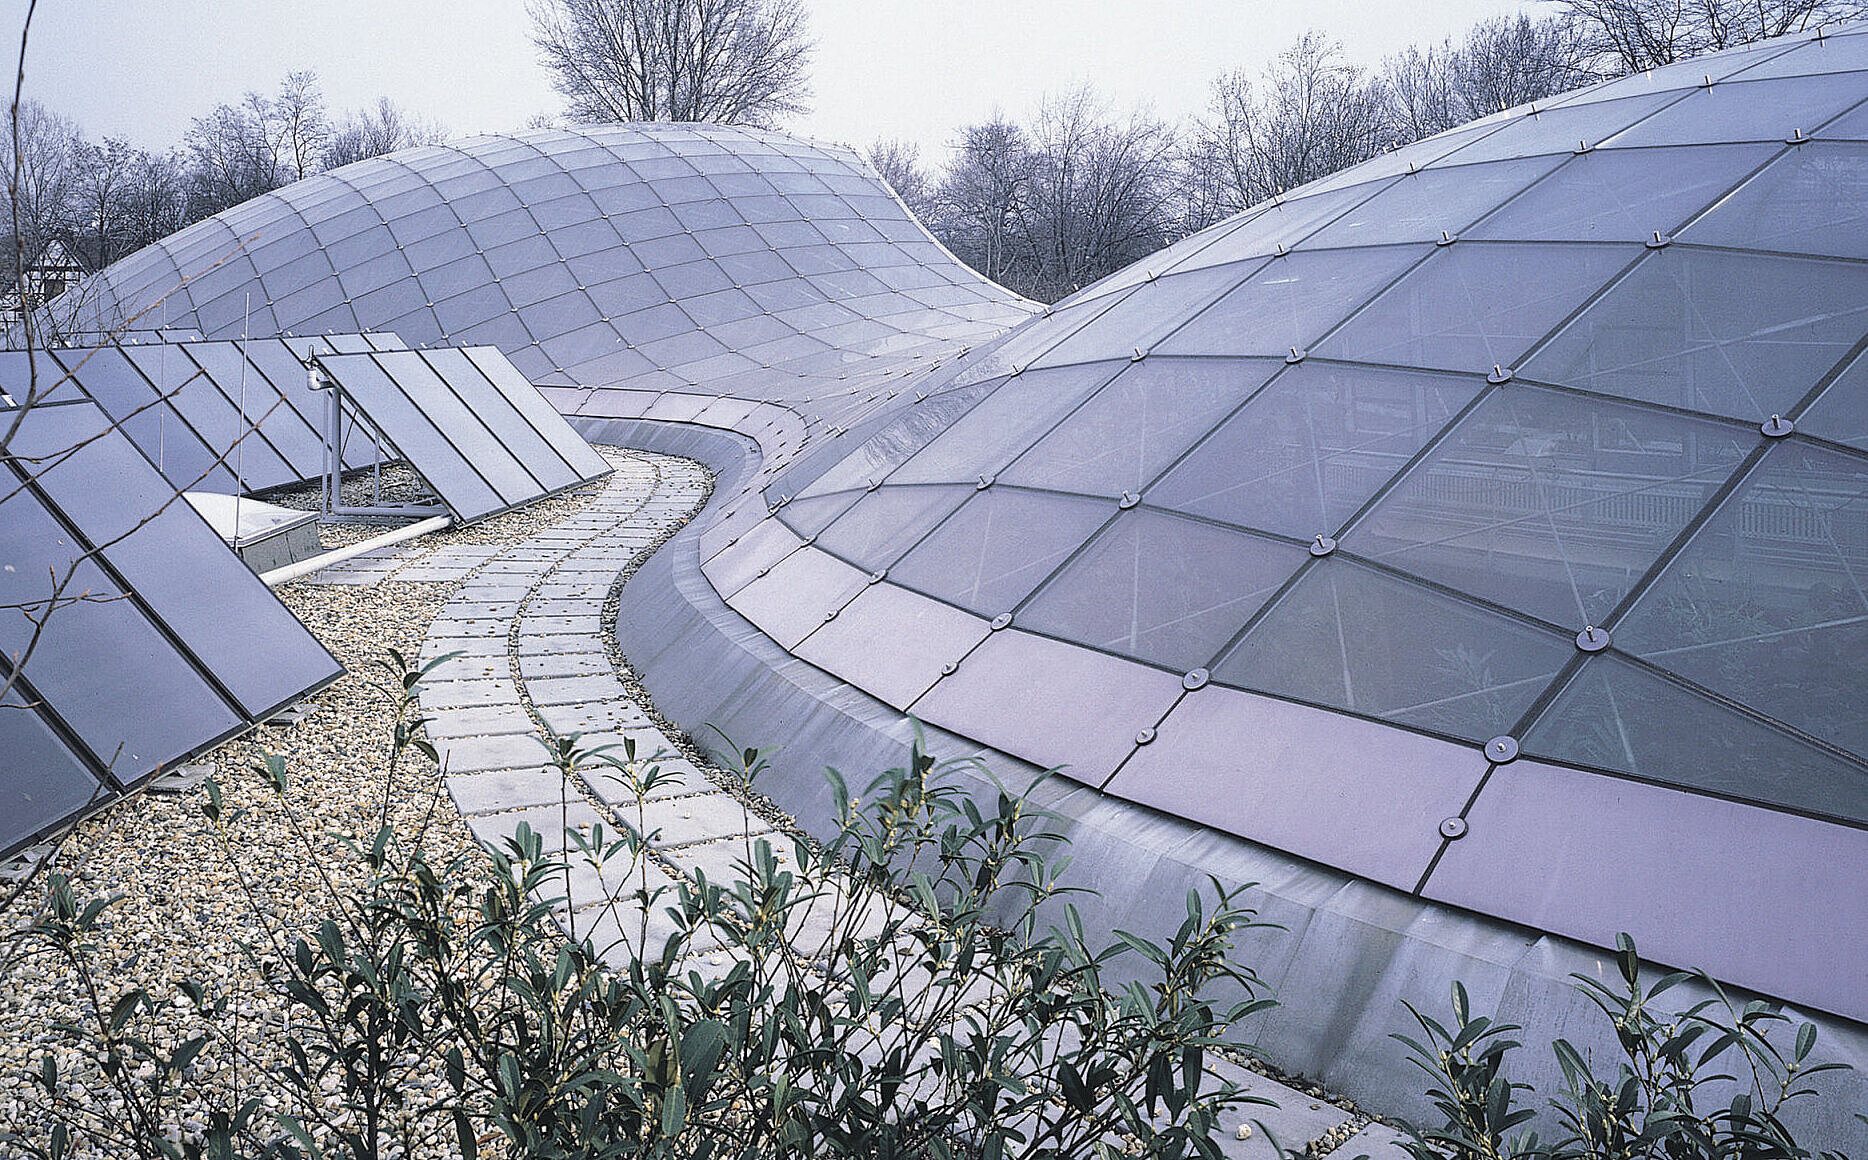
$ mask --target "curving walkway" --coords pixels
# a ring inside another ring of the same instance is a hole
[[[706,469],[687,459],[611,450],[615,473],[584,509],[510,547],[493,550],[471,544],[353,561],[316,578],[326,583],[369,583],[385,578],[460,583],[430,628],[422,650],[425,661],[457,653],[436,666],[419,694],[429,736],[439,749],[451,797],[482,844],[501,849],[523,822],[572,864],[558,921],[576,936],[588,935],[613,965],[625,962],[646,942],[658,947],[672,926],[657,903],[645,918],[636,891],[673,886],[672,872],[727,881],[751,837],[775,831],[683,757],[652,721],[639,691],[622,679],[605,630],[606,608],[616,584],[668,535],[692,518],[708,496]],[[1261,1130],[1225,1141],[1225,1154],[1238,1160],[1269,1160],[1276,1155],[1270,1136],[1286,1149],[1403,1160],[1394,1132],[1309,1093],[1228,1065],[1232,1077],[1280,1106],[1253,1111]],[[670,782],[638,799],[616,778],[589,772],[570,784],[544,758],[547,733],[580,733],[585,746],[634,744],[640,758],[657,754]],[[621,849],[609,863],[586,856],[578,838],[613,843],[624,826],[645,834],[656,858],[643,867]],[[729,951],[705,944],[695,950],[694,966],[722,966]]]

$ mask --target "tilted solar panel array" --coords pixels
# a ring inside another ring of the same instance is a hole
[[[316,361],[374,428],[390,435],[412,468],[434,489],[458,523],[472,522],[608,475],[612,469],[496,348],[449,349],[324,355]]]
[[[324,470],[325,399],[309,388],[306,359],[311,353],[403,348],[401,341],[390,335],[344,335],[305,339],[264,338],[233,341],[116,342],[95,346],[0,352],[0,387],[22,403],[32,388],[48,399],[88,398],[98,404],[177,489],[235,494],[250,493],[317,479]],[[364,439],[346,438],[345,464],[351,469],[374,463],[374,451]]]
[[[1860,899],[1868,788],[1868,103],[1868,33],[1855,31],[1728,52],[1501,114],[1373,160],[1229,220],[1074,296],[929,388],[930,396],[841,461],[814,460],[767,489],[780,511],[706,565],[727,601],[795,653],[907,711],[1118,795],[1430,898],[1602,942],[1640,923],[1663,954],[1859,1018],[1868,992],[1828,954],[1797,962],[1722,937],[1721,907],[1785,931],[1824,928],[1830,903],[1779,898],[1781,845],[1858,855],[1824,860],[1829,894]],[[1751,818],[1725,878],[1622,849],[1604,829],[1603,799],[1661,832],[1677,817]]]
[[[10,685],[0,712],[0,793],[11,806],[0,818],[0,854],[10,853],[45,831],[244,730],[341,675],[341,666],[227,547],[99,408],[86,402],[48,403],[0,413],[0,653],[0,682]]]

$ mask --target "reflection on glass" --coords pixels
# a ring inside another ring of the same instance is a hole
[[[1306,538],[1335,532],[1485,385],[1482,379],[1334,365],[1313,360],[1286,370],[1145,494],[1151,504],[1236,524]]]
[[[1746,429],[1513,385],[1489,395],[1342,539],[1345,549],[1573,630],[1603,622],[1658,555],[1699,512],[1758,440]]]
[[[1114,513],[1113,505],[1103,501],[1029,492],[1002,485],[976,493],[889,572],[892,581],[958,605],[983,616],[993,616],[1009,611]]]
[[[1642,597],[1615,634],[1618,647],[1851,752],[1868,757],[1868,551],[1868,460],[1787,441],[1775,447]]]
[[[1526,734],[1523,743],[1525,753],[1594,768],[1628,773],[1654,781],[1853,820],[1868,821],[1868,770],[1654,675],[1609,653],[1592,658]]]
[[[1215,681],[1436,731],[1480,742],[1510,729],[1575,650],[1569,638],[1539,630],[1431,590],[1358,565],[1339,556],[1317,562],[1212,671]]]
[[[1204,665],[1308,556],[1302,548],[1141,507],[1123,514],[1018,612],[1021,626],[1093,645],[1183,672]]]

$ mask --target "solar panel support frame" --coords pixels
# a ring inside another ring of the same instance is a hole
[[[437,500],[431,503],[385,501],[382,496],[383,439],[376,428],[348,397],[334,376],[323,367],[317,355],[313,353],[307,367],[312,389],[325,393],[324,466],[321,482],[321,518],[327,521],[339,519],[373,523],[393,523],[451,513]],[[370,504],[345,504],[341,492],[345,469],[344,431],[348,417],[352,430],[365,432],[371,440],[374,454],[370,468],[372,491]]]

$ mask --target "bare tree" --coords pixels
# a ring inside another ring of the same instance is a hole
[[[317,171],[331,128],[315,73],[307,69],[288,73],[269,109],[269,127],[278,139],[278,153],[289,180],[301,180]]]
[[[1868,9],[1860,0],[1547,0],[1576,21],[1582,31],[1583,43],[1599,70],[1608,75],[1620,75],[1666,65],[1703,52],[1714,51],[1797,32],[1817,25],[1860,18]]]
[[[7,219],[4,225],[14,242],[8,249],[0,280],[8,290],[17,285],[21,271],[31,265],[51,242],[70,235],[84,143],[78,125],[31,100],[18,101],[12,112],[12,130],[0,147],[0,162],[5,164],[8,177]]]
[[[534,41],[574,119],[590,122],[687,121],[767,126],[805,109],[809,93],[807,69],[813,45],[802,0],[530,0]]]
[[[1022,129],[998,113],[992,119],[966,128],[953,160],[939,186],[936,196],[935,233],[958,257],[988,278],[1007,285],[1016,253],[1017,228],[1030,181],[1030,142]]]
[[[1536,20],[1521,15],[1484,21],[1472,27],[1458,46],[1450,39],[1436,46],[1412,47],[1384,61],[1383,76],[1392,135],[1397,143],[1420,139],[1492,113],[1573,89],[1595,78],[1588,66],[1589,51],[1584,47],[1581,24],[1565,15]]]
[[[1194,163],[1213,167],[1202,179],[1215,190],[1220,208],[1233,212],[1366,159],[1391,144],[1387,105],[1381,85],[1366,78],[1362,69],[1343,61],[1340,46],[1313,30],[1276,58],[1256,85],[1240,70],[1216,79],[1208,111],[1195,125]]]
[[[416,118],[384,96],[378,99],[376,106],[351,115],[333,129],[324,150],[323,165],[328,169],[418,145],[440,143],[447,139],[447,131],[439,125]]]
[[[925,224],[934,220],[934,190],[928,175],[921,165],[918,145],[898,139],[877,140],[868,150],[867,159],[908,208]]]
[[[1026,267],[1014,288],[1045,301],[1055,300],[1162,247],[1170,231],[1170,205],[1174,190],[1174,134],[1166,124],[1137,111],[1121,122],[1110,117],[1096,94],[1086,87],[1046,100],[1034,124],[1025,195],[1017,207]]]

